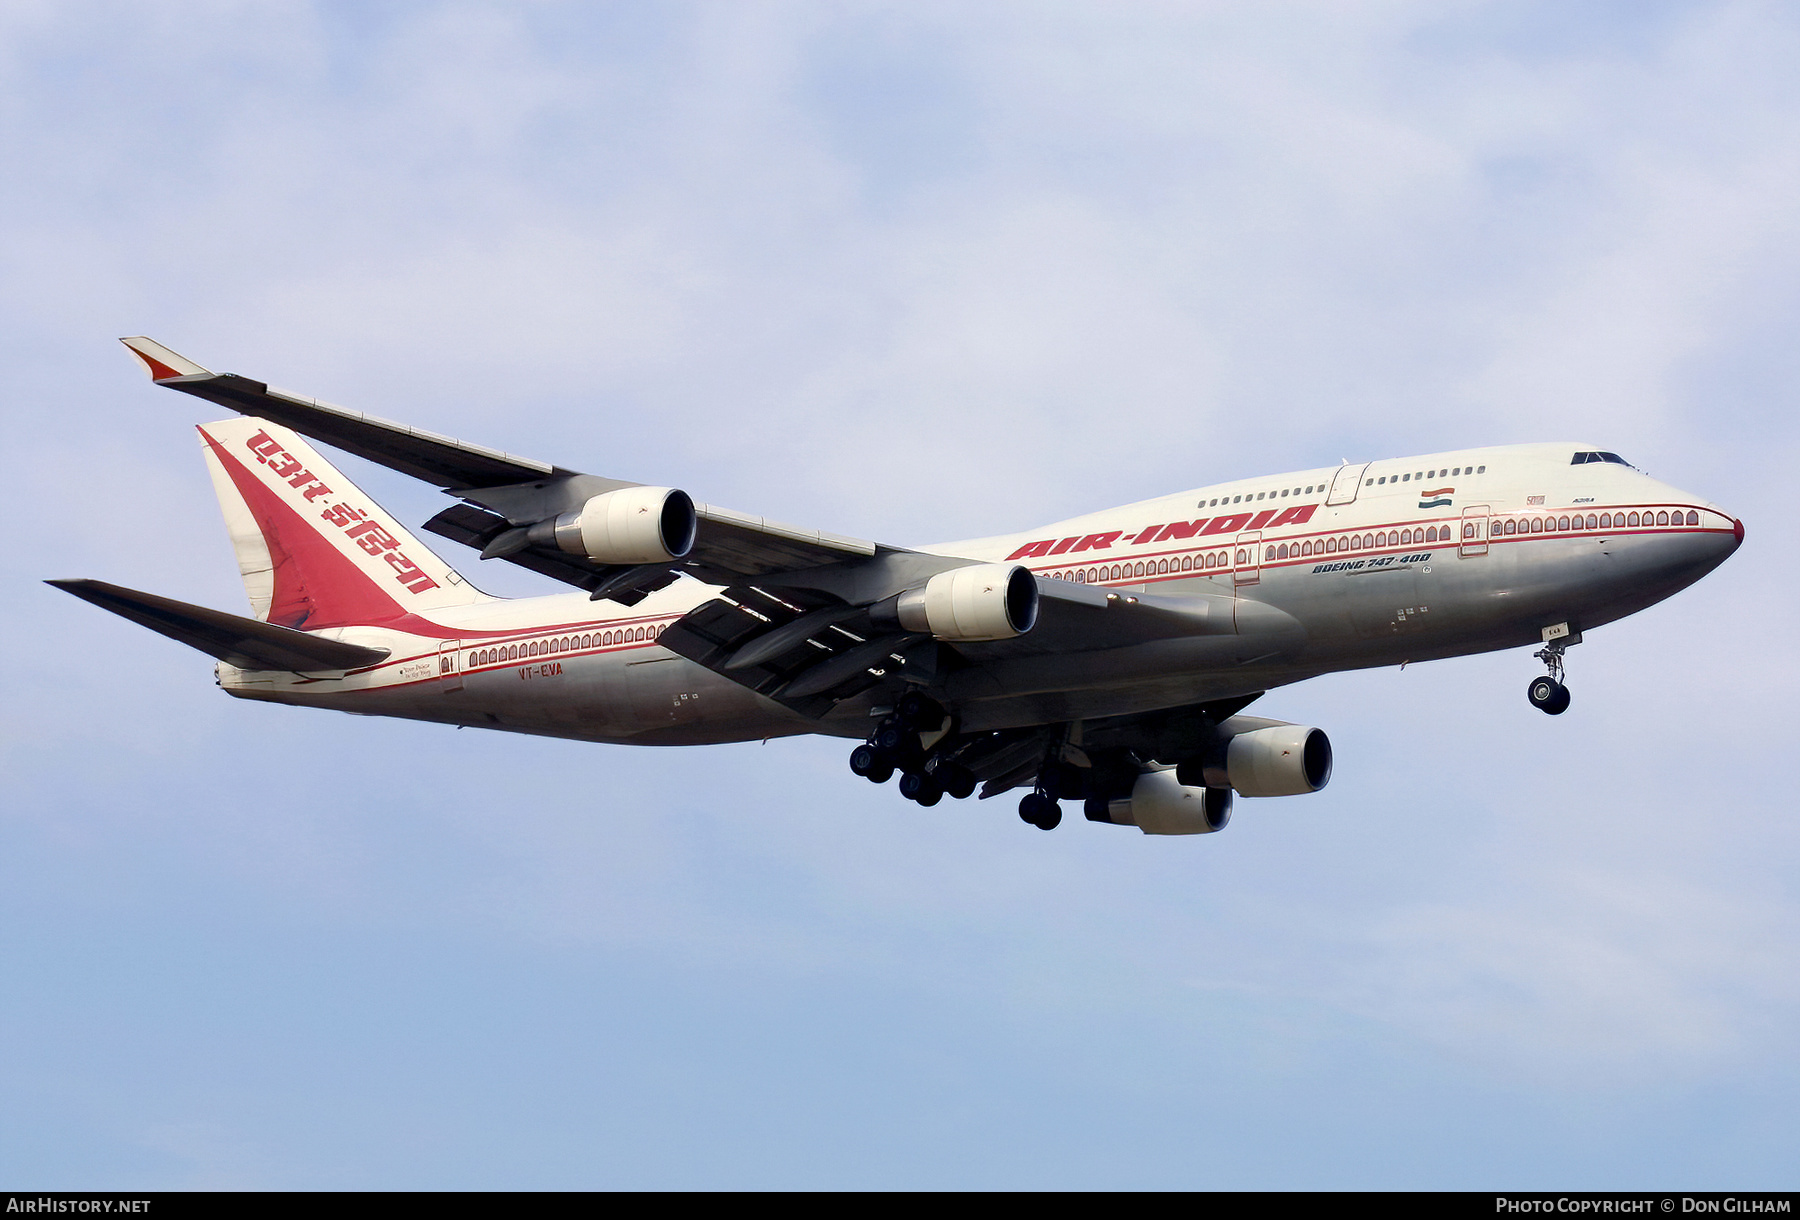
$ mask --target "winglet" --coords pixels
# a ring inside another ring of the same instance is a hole
[[[124,337],[120,340],[147,368],[154,381],[159,382],[186,376],[212,376],[211,371],[183,357],[169,349],[144,336]]]

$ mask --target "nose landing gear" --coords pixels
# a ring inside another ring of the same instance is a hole
[[[1528,687],[1528,698],[1532,705],[1551,715],[1560,715],[1569,707],[1571,700],[1570,692],[1562,680],[1564,672],[1564,645],[1553,642],[1533,655],[1544,662],[1548,670],[1548,674],[1533,680]]]

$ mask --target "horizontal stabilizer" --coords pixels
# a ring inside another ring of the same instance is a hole
[[[251,670],[283,670],[303,672],[356,669],[385,660],[389,650],[339,642],[295,630],[93,580],[73,579],[45,582],[93,604],[235,666]]]

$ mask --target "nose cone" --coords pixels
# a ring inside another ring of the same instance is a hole
[[[1741,546],[1745,535],[1745,528],[1741,520],[1714,505],[1711,528],[1672,536],[1673,547],[1663,557],[1683,586],[1699,579],[1719,566]],[[1730,530],[1721,528],[1727,520],[1730,524]]]

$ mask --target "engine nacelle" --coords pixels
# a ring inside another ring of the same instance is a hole
[[[954,569],[934,575],[923,587],[901,593],[887,605],[871,608],[878,618],[893,618],[904,630],[928,633],[943,641],[973,642],[1009,639],[1031,630],[1036,621],[1039,595],[1035,579],[1025,566],[1005,564],[977,564]]]
[[[1231,819],[1232,793],[1230,789],[1183,786],[1174,770],[1144,772],[1137,780],[1129,797],[1112,800],[1107,807],[1108,820],[1116,824],[1136,826],[1146,834],[1177,835],[1211,833],[1223,829]]]
[[[1247,797],[1299,795],[1319,791],[1329,782],[1332,769],[1332,752],[1328,736],[1320,729],[1247,717],[1235,717],[1221,725],[1222,736],[1215,740],[1202,755],[1182,762],[1176,772],[1183,784],[1230,788]]]
[[[685,557],[692,548],[697,532],[697,514],[690,496],[678,489],[640,486],[620,489],[593,497],[579,509],[533,525],[528,536],[533,545],[549,546],[605,564],[630,565],[666,562]]]
[[[1232,789],[1247,797],[1299,795],[1319,791],[1329,782],[1332,768],[1332,750],[1324,731],[1297,724],[1255,730],[1232,737],[1227,748],[1227,771]]]

